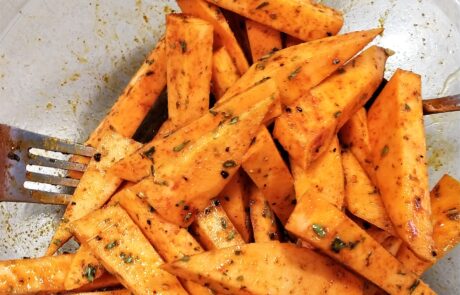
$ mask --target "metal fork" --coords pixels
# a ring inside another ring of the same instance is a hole
[[[53,204],[67,204],[70,200],[72,194],[79,181],[65,176],[67,171],[85,171],[87,165],[68,161],[71,155],[90,157],[96,152],[94,148],[39,134],[6,125],[0,124],[0,201],[6,201]]]

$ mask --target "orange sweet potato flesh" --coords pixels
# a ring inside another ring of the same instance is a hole
[[[393,235],[396,235],[396,233],[383,204],[379,191],[372,183],[364,170],[354,155],[350,150],[344,150],[342,154],[342,160],[345,177],[345,201],[347,209],[354,215],[384,230]]]
[[[212,68],[212,91],[217,100],[221,98],[225,93],[240,77],[240,75],[228,51],[225,47],[222,47],[213,53]]]
[[[248,19],[246,22],[246,27],[248,39],[252,57],[252,59],[254,62],[273,51],[280,50],[282,47],[282,43],[281,36],[280,32],[271,28],[267,26],[254,21]]]
[[[181,127],[201,116],[209,110],[209,99],[212,64],[213,28],[211,24],[203,20],[188,15],[180,14],[169,14],[166,18],[166,38],[167,70],[168,108],[169,119],[174,126]]]
[[[156,213],[153,207],[149,205],[142,199],[142,195],[137,196],[127,190],[123,190],[112,198],[115,203],[119,203],[126,211],[152,245],[153,245],[166,262],[171,262],[184,257],[194,255],[204,251],[200,245],[187,230],[167,222],[160,216]],[[191,281],[185,280],[181,280],[182,285],[189,293],[194,295],[207,294],[211,294],[210,290]]]
[[[332,141],[327,152],[313,162],[306,171],[294,162],[291,163],[291,168],[294,178],[295,190],[297,198],[302,197],[307,192],[313,192],[322,197],[339,208],[343,208],[344,198],[344,174],[342,166],[341,154],[341,150],[338,139],[335,137]]]
[[[446,174],[441,179],[431,192],[430,198],[431,198],[432,213],[431,218],[433,226],[433,236],[437,260],[442,258],[460,242],[460,182]],[[407,268],[420,275],[433,264],[432,263],[421,260],[404,244],[396,256]]]
[[[52,255],[72,236],[68,228],[68,223],[76,220],[103,206],[117,189],[123,180],[112,173],[108,172],[110,166],[119,160],[130,154],[142,146],[140,143],[125,137],[109,129],[104,135],[97,146],[95,155],[99,154],[101,157],[94,157],[90,162],[78,185],[64,214],[61,222],[55,233],[51,242],[46,252],[47,256]]]
[[[310,3],[309,1],[283,0],[259,1],[211,0],[207,0],[209,2],[270,27],[296,37],[305,41],[309,41],[336,34],[341,28],[343,24],[343,18],[341,13],[323,5]]]
[[[434,249],[433,238],[432,240],[433,227],[430,220],[431,208],[428,185],[428,175],[426,161],[426,149],[421,94],[421,83],[420,76],[403,70],[397,70],[368,112],[368,118],[369,138],[372,151],[371,157],[375,173],[376,184],[381,194],[384,205],[398,235],[421,259],[428,261],[434,261],[432,253]]]
[[[230,88],[218,103],[220,104],[262,80],[269,79],[275,80],[280,92],[282,102],[287,105],[293,104],[303,95],[338,69],[351,58],[362,49],[382,31],[381,29],[373,29],[373,30],[353,32],[347,34],[330,37],[301,44],[284,49],[265,56],[260,60],[252,65],[248,71]]]
[[[33,259],[27,259],[0,261],[0,294],[32,294],[40,292],[47,293],[52,293],[64,290],[64,283],[68,270],[68,266],[75,255],[60,255],[58,256],[37,258]]]
[[[256,243],[261,243],[268,242],[274,240],[279,240],[279,232],[275,216],[268,202],[258,187],[252,184],[249,191],[250,213],[251,222],[253,230],[254,235],[254,239]]]
[[[249,150],[244,157],[242,167],[248,175],[260,190],[269,203],[272,209],[282,222],[286,222],[294,207],[295,202],[293,179],[286,164],[282,158],[267,128],[263,127],[258,133]]]
[[[286,226],[287,231],[308,242],[326,254],[358,273],[390,294],[436,294],[428,286],[419,280],[417,276],[407,269],[392,255],[339,209],[325,200],[307,192],[299,201]]]
[[[95,211],[89,215],[72,223],[72,230],[79,240],[86,242],[93,252],[109,272],[116,275],[124,286],[135,294],[145,294],[145,290],[165,294],[187,294],[177,279],[159,268],[163,260],[124,210],[118,206],[111,206]]]
[[[243,51],[239,45],[235,36],[220,9],[220,8],[211,3],[209,3],[203,0],[176,0],[177,3],[183,12],[202,19],[210,23],[214,28],[215,37],[214,38],[216,43],[226,48],[232,59],[239,71],[239,74],[243,74],[248,70],[249,66]]]
[[[305,248],[298,247],[292,244],[275,242],[255,243],[207,252],[192,257],[187,261],[179,261],[161,266],[166,270],[180,277],[186,277],[202,284],[206,284],[221,294],[294,294],[321,294],[325,293],[333,295],[346,294],[362,294],[362,281],[330,259]]]
[[[298,100],[295,106],[287,108],[283,115],[277,119],[275,124],[274,135],[289,154],[292,160],[305,170],[317,158],[326,151],[332,139],[338,131],[356,111],[360,109],[371,96],[380,84],[383,77],[384,68],[387,57],[383,48],[372,46],[347,64],[344,68],[338,71]]]
[[[155,175],[145,179],[128,189],[136,194],[141,193],[145,194],[147,202],[155,208],[162,217],[171,222],[181,226],[187,226],[194,220],[194,215],[205,208],[210,200],[218,195],[238,170],[244,155],[249,148],[252,139],[256,134],[266,114],[277,98],[276,87],[268,81],[265,87],[261,88],[257,95],[266,97],[263,99],[244,95],[239,107],[253,100],[260,101],[251,107],[239,109],[228,104],[222,107],[219,113],[214,112],[206,115],[191,124],[196,133],[186,132],[187,126],[181,129],[156,146],[155,153]],[[201,125],[210,130],[203,132],[194,128]]]
[[[122,287],[120,283],[116,277],[107,272],[105,272],[102,276],[96,279],[92,282],[84,285],[76,289],[70,291],[73,293],[74,292],[87,292],[95,290],[99,290],[105,288],[113,288],[119,286],[120,288]]]
[[[81,244],[80,248],[76,252],[69,266],[68,273],[65,280],[64,284],[66,290],[71,290],[76,289],[84,285],[91,283],[95,280],[102,276],[106,272],[102,265],[99,261],[94,255],[87,244]]]

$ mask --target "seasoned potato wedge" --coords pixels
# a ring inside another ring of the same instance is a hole
[[[339,208],[343,208],[344,198],[344,172],[342,167],[341,150],[337,137],[332,140],[327,152],[314,161],[306,170],[302,168],[293,161],[291,163],[291,169],[293,173],[296,195],[299,197],[303,196],[307,191],[314,193],[322,197]]]
[[[116,275],[124,286],[130,290],[135,294],[144,294],[147,289],[152,295],[154,292],[166,294],[187,294],[177,279],[159,268],[163,261],[156,251],[124,210],[118,206],[112,206],[97,210],[83,218],[72,223],[72,231],[80,241],[84,241],[87,244],[109,272]]]
[[[275,215],[266,199],[259,188],[255,185],[251,185],[249,193],[250,211],[250,217],[254,235],[254,239],[256,243],[260,243],[267,242],[274,240],[279,240],[279,232],[277,223]]]
[[[323,293],[332,294],[362,294],[362,281],[333,261],[310,250],[290,244],[282,244],[278,242],[270,242],[266,243],[256,243],[216,250],[193,256],[187,261],[179,260],[173,263],[162,265],[164,269],[180,277],[189,278],[199,283],[208,285],[220,294],[319,294]]]
[[[76,252],[70,264],[66,278],[64,284],[65,290],[71,290],[76,289],[82,286],[92,282],[96,279],[102,276],[106,272],[103,266],[92,252],[87,244],[81,244],[80,248]]]
[[[228,51],[225,47],[222,47],[213,53],[212,68],[212,91],[217,100],[221,98],[226,92],[240,77],[239,73]]]
[[[383,77],[384,68],[387,57],[383,48],[373,46],[366,50],[340,70],[305,95],[292,107],[287,108],[282,116],[276,120],[274,135],[289,154],[292,160],[305,170],[317,158],[326,151],[332,139],[338,131],[354,113],[362,107],[379,85]]]
[[[122,179],[112,173],[108,172],[109,167],[116,162],[140,148],[141,144],[125,137],[113,131],[107,131],[101,139],[96,152],[93,158],[90,162],[73,195],[70,203],[67,207],[60,224],[56,231],[45,255],[52,255],[72,236],[68,228],[68,224],[103,206],[106,201],[110,198],[122,182]]]
[[[265,55],[278,50],[282,49],[282,43],[281,36],[280,32],[271,28],[267,26],[254,21],[248,19],[245,24],[246,26],[247,34],[253,62],[255,62]]]
[[[260,23],[296,37],[305,41],[309,41],[336,34],[341,29],[343,22],[342,14],[330,8],[319,4],[313,4],[308,1],[284,0],[258,1],[211,0],[206,0],[214,4]]]
[[[428,185],[428,176],[426,162],[426,149],[421,96],[421,83],[420,76],[413,73],[401,70],[397,70],[371,107],[368,113],[369,138],[372,151],[371,157],[375,173],[376,184],[381,194],[384,205],[398,235],[419,257],[427,261],[433,261],[433,241],[432,236],[433,228],[430,220],[431,208]]]
[[[419,280],[417,276],[407,269],[392,255],[368,234],[349,218],[339,209],[325,200],[307,192],[299,201],[285,228],[298,237],[310,243],[328,255],[339,261],[375,284],[390,294],[436,294],[428,286]]]
[[[169,14],[166,18],[166,38],[167,70],[168,108],[169,119],[174,126],[181,127],[201,116],[209,110],[209,98],[212,67],[213,29],[211,24],[198,18],[182,14]]]

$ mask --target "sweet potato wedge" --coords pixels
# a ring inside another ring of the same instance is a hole
[[[325,153],[317,159],[305,170],[298,165],[293,160],[291,163],[291,168],[293,175],[296,195],[299,197],[303,196],[308,191],[322,197],[339,208],[342,208],[344,203],[344,172],[342,167],[341,150],[337,136],[332,141],[326,153]]]
[[[431,208],[428,185],[428,175],[426,161],[426,149],[421,96],[421,83],[420,76],[413,73],[401,70],[397,70],[371,107],[368,113],[369,138],[372,151],[371,157],[375,172],[376,184],[381,194],[384,205],[398,235],[419,257],[427,261],[433,261],[433,241],[432,237],[433,227],[430,220]]]
[[[106,131],[100,141],[95,155],[88,165],[86,170],[79,183],[64,214],[61,222],[55,233],[51,242],[46,252],[46,255],[52,255],[72,236],[68,228],[68,224],[103,206],[106,201],[110,198],[122,182],[122,179],[112,173],[108,172],[108,168],[116,162],[140,148],[141,144],[125,137],[113,131]]]
[[[260,101],[274,95],[275,100],[274,105],[279,103],[276,86],[273,80],[265,80],[222,104],[211,109],[208,114],[171,134],[162,138],[156,138],[151,142],[146,144],[139,150],[114,165],[111,169],[111,171],[126,180],[137,182],[146,177],[153,174],[152,171],[158,171],[163,164],[183,154],[173,151],[179,149],[186,140],[191,141],[182,148],[186,150],[191,146],[194,141],[197,141],[205,135],[215,132],[222,123],[223,119],[235,122],[240,119],[238,115],[245,112]]]
[[[177,279],[159,268],[163,261],[156,251],[124,210],[118,206],[110,206],[96,211],[72,223],[72,231],[79,240],[87,244],[109,272],[116,275],[124,286],[135,294],[144,294],[147,289],[153,294],[154,292],[168,294],[187,294]]]
[[[258,187],[252,184],[249,191],[250,215],[252,227],[254,235],[254,239],[256,243],[260,243],[267,242],[274,240],[279,240],[279,232],[277,224],[275,215],[266,199]]]
[[[4,261],[0,261],[0,294],[24,294],[41,292],[46,293],[56,292],[64,290],[64,281],[68,271],[68,266],[75,255],[60,255],[58,256],[37,258],[33,259],[25,259]]]
[[[198,18],[182,14],[168,14],[166,18],[166,38],[167,70],[168,108],[169,119],[173,125],[181,127],[201,116],[208,111],[212,64],[213,28],[211,24]]]
[[[343,169],[345,177],[345,203],[348,210],[354,215],[382,229],[395,236],[396,236],[396,233],[386,211],[382,201],[381,196],[377,188],[371,182],[366,173],[354,155],[350,150],[344,150],[342,153],[342,157]]]
[[[293,179],[274,142],[268,130],[265,127],[260,130],[243,160],[242,166],[245,171],[260,190],[269,203],[272,209],[284,224],[287,219],[294,208],[295,198],[293,191],[294,188]]]
[[[105,117],[86,142],[87,145],[97,147],[102,138],[108,133],[114,131],[126,137],[131,138],[144,119],[147,113],[157,100],[166,85],[166,49],[164,37],[163,37],[149,55],[138,71],[131,80],[106,117]]]
[[[313,4],[307,1],[285,0],[257,1],[212,0],[206,0],[216,5],[273,28],[296,37],[305,41],[309,41],[336,34],[341,28],[343,24],[343,18],[341,14],[331,8],[318,4]]]
[[[300,44],[296,46],[289,47],[266,56],[252,65],[248,71],[230,88],[218,103],[219,104],[223,103],[235,95],[244,91],[249,87],[262,81],[267,79],[271,79],[275,80],[279,89],[282,102],[287,105],[293,104],[313,87],[317,85],[339,68],[363,48],[379,34],[383,31],[379,29],[355,32]]]
[[[367,120],[367,113],[365,108],[361,108],[350,118],[340,130],[339,137],[342,143],[352,152],[354,156],[359,162],[373,182],[373,184],[376,180],[372,177],[374,173],[370,157],[371,153],[371,149],[369,139],[368,127]]]
[[[406,268],[393,256],[368,234],[349,218],[339,209],[325,200],[307,192],[299,201],[285,228],[298,237],[310,243],[326,254],[339,261],[378,286],[390,294],[435,294],[429,287],[418,279],[416,275]]]
[[[395,256],[402,244],[402,240],[379,228],[375,226],[372,226],[368,229],[366,229],[366,232],[376,241],[383,247],[391,254]]]
[[[73,293],[74,292],[89,292],[95,290],[100,290],[106,288],[113,288],[118,287],[122,288],[121,284],[116,277],[107,272],[106,272],[92,282],[84,285],[76,289],[72,290],[69,290]]]
[[[440,259],[460,242],[460,182],[448,175],[444,175],[438,183],[433,189],[430,196],[432,209],[432,213],[431,218],[433,226],[433,236],[436,254],[436,259]],[[421,275],[424,271],[432,265],[432,263],[421,260],[412,252],[408,246],[403,245],[396,256],[405,266],[417,274]]]
[[[287,108],[283,115],[276,120],[274,135],[289,154],[292,160],[305,170],[317,158],[326,151],[332,139],[338,131],[354,113],[362,107],[379,85],[383,77],[384,68],[387,57],[383,48],[373,46],[366,50],[340,70],[298,100],[295,106]]]
[[[220,46],[224,46],[228,51],[238,69],[240,74],[244,74],[249,67],[248,62],[231,29],[220,9],[220,8],[211,3],[209,3],[203,0],[176,0],[177,3],[183,12],[205,20],[212,24],[214,28],[215,38],[216,43]]]
[[[195,221],[192,225],[192,230],[198,240],[203,245],[205,249],[209,250],[225,248],[237,245],[243,245],[245,242],[223,209],[219,200],[217,199],[211,201],[208,207],[198,214]]]
[[[282,43],[281,36],[280,32],[271,28],[267,26],[254,21],[248,19],[245,23],[250,48],[253,61],[255,62],[267,54],[271,52],[276,51],[282,49]]]
[[[80,248],[76,252],[70,264],[66,278],[64,284],[65,290],[71,290],[76,289],[84,285],[91,283],[96,279],[102,276],[106,272],[103,266],[92,252],[87,244],[81,244]]]
[[[362,281],[331,260],[310,250],[290,244],[282,244],[278,242],[269,242],[267,243],[255,243],[207,252],[192,257],[187,261],[179,261],[161,266],[166,270],[180,277],[186,277],[202,284],[206,284],[221,294],[317,294],[323,293],[332,294],[362,294]]]
[[[221,98],[225,93],[240,77],[238,70],[225,47],[221,47],[213,53],[212,76],[212,91],[217,100]]]
[[[249,206],[245,188],[245,180],[241,174],[242,173],[237,173],[232,179],[223,190],[219,195],[220,204],[221,204],[228,217],[232,223],[235,227],[237,231],[241,236],[245,243],[248,243],[251,237],[251,234],[249,220],[249,216],[247,210]]]
[[[141,230],[145,236],[160,254],[166,262],[171,262],[182,258],[200,253],[204,251],[200,245],[187,230],[167,222],[156,213],[154,209],[144,201],[142,195],[134,195],[128,190],[124,190],[112,198],[115,202],[120,204],[126,211]],[[210,290],[191,281],[182,280],[182,284],[189,293],[194,295],[207,294],[211,294]]]

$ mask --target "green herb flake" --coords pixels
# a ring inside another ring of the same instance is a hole
[[[232,125],[236,124],[239,120],[239,118],[240,117],[236,116],[232,118],[231,117],[229,124]]]
[[[387,155],[389,153],[389,149],[388,145],[386,145],[382,148],[381,155],[382,157]]]
[[[142,153],[142,155],[146,157],[147,158],[152,159],[152,156],[155,152],[155,147],[152,147]]]
[[[162,186],[168,186],[168,182],[165,180],[156,180],[155,179],[154,184]]]
[[[301,67],[296,68],[292,73],[291,71],[290,75],[289,73],[288,80],[292,80],[293,79],[300,73],[301,69]]]
[[[184,149],[186,145],[191,141],[189,140],[187,140],[182,143],[174,147],[173,150],[175,152],[179,152],[183,149]]]
[[[233,229],[228,235],[226,239],[228,240],[226,241],[230,241],[234,239],[235,237],[235,232]]]
[[[184,217],[184,222],[188,222],[192,217],[192,213],[190,212],[188,212]]]
[[[404,110],[408,112],[411,111],[411,107],[406,103],[404,106]]]
[[[326,237],[327,233],[326,229],[321,225],[317,224],[312,224],[312,228],[315,233],[318,237],[322,238]]]
[[[239,281],[243,281],[244,279],[245,278],[241,275],[240,275],[236,277],[236,280]]]
[[[182,53],[185,53],[187,50],[187,44],[184,40],[180,40],[180,42],[179,40],[180,46]]]
[[[118,241],[116,240],[114,240],[112,241],[105,246],[105,249],[109,250],[114,248],[114,247],[118,246]]]
[[[347,247],[347,244],[344,242],[338,237],[336,237],[332,242],[331,246],[331,250],[335,253],[338,253],[343,249]]]
[[[417,278],[409,288],[410,295],[411,294],[412,294],[419,285],[420,284],[420,280],[418,279]]]
[[[134,260],[132,256],[124,253],[125,252],[121,252],[120,254],[120,258],[122,259],[124,263],[129,264],[133,263]]]
[[[183,262],[188,262],[190,260],[190,256],[186,255],[182,256],[179,260]]]
[[[269,2],[267,1],[265,1],[261,3],[257,6],[256,7],[255,9],[260,9],[269,5]]]
[[[261,62],[259,62],[256,66],[255,68],[258,70],[264,70],[265,68],[265,64]]]
[[[338,111],[334,113],[334,117],[337,118],[341,116],[342,112],[340,111]]]
[[[63,242],[59,239],[55,239],[54,241],[53,239],[53,244],[57,246],[60,246],[62,243]]]
[[[263,78],[255,83],[254,82],[254,86],[260,85],[261,84],[270,79],[272,78],[270,77],[265,77]]]
[[[90,264],[88,264],[85,268],[83,272],[83,276],[90,282],[93,282],[95,278],[96,272],[96,267]]]
[[[218,112],[212,109],[209,109],[209,111],[213,116],[217,116],[218,114]]]
[[[227,227],[227,220],[224,218],[220,218],[220,223],[223,229],[226,229]]]
[[[224,162],[223,165],[224,168],[229,168],[236,167],[237,165],[237,163],[233,160],[228,160]]]

